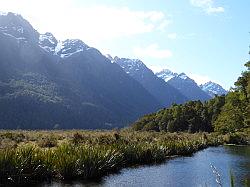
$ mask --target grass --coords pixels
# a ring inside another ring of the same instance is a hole
[[[201,149],[212,146],[223,144],[225,137],[215,134],[209,134],[199,133],[195,134],[181,133],[143,132],[135,132],[127,130],[117,131],[79,131],[73,130],[71,131],[0,131],[0,185],[24,185],[31,184],[43,181],[56,180],[72,180],[76,179],[85,180],[99,178],[109,173],[117,171],[124,167],[142,164],[156,163],[164,161],[168,156],[179,155],[189,155]]]

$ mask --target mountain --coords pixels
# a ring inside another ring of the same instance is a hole
[[[200,88],[194,80],[190,78],[184,73],[179,74],[171,72],[170,70],[165,69],[155,74],[160,78],[161,78],[167,82],[170,85],[177,89],[185,96],[190,100],[199,100],[203,101],[211,99],[211,96],[209,95]]]
[[[225,95],[229,92],[227,91],[220,85],[216,83],[210,81],[204,84],[200,85],[200,88],[212,97],[214,97],[216,95]]]
[[[0,14],[0,128],[7,129],[14,129],[18,128],[27,129],[49,129],[57,127],[64,129],[75,128],[95,129],[96,128],[110,128],[122,126],[137,119],[140,116],[154,111],[158,109],[162,106],[144,87],[124,72],[121,67],[111,61],[101,54],[97,49],[90,47],[80,40],[76,39],[71,40],[59,41],[50,33],[40,34],[33,28],[31,24],[20,16],[12,13]]]
[[[165,107],[167,107],[174,103],[184,103],[188,99],[183,95],[176,89],[167,83],[163,80],[159,78],[140,60],[136,59],[132,59],[115,57],[113,58],[109,55],[106,56],[115,64],[117,64],[122,67],[123,70],[130,76],[137,81],[151,94]]]
[[[156,73],[155,75],[164,80],[166,81],[164,82],[167,82],[171,79],[177,76],[178,76],[178,74],[171,71],[167,69],[163,69],[162,71]]]

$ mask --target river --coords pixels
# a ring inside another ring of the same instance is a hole
[[[250,186],[250,146],[220,146],[218,147],[211,147],[196,153],[188,157],[178,157],[170,159],[159,165],[148,165],[131,168],[122,169],[119,173],[108,175],[98,182],[87,182],[89,183],[78,182],[68,183],[70,184],[53,182],[49,184],[45,183],[40,186],[45,187],[66,187],[71,186],[78,187],[83,186],[110,187],[125,186],[162,187],[192,187],[221,186],[226,187],[230,186],[230,171],[235,180],[235,186]]]

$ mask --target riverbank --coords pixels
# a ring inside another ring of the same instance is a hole
[[[235,139],[235,135],[224,135],[200,133],[195,134],[181,133],[147,132],[136,132],[127,130],[117,131],[79,131],[73,130],[71,131],[0,131],[0,185],[24,185],[33,184],[44,181],[57,180],[82,180],[97,179],[103,176],[117,171],[125,167],[142,164],[159,163],[165,160],[167,157],[175,155],[189,155],[208,146],[216,146],[225,143],[231,143],[236,140],[245,141],[239,133]]]
[[[74,181],[73,183],[66,183],[72,187],[83,186],[105,187],[118,186],[146,186],[169,187],[177,186],[175,187],[200,186],[219,186],[220,183],[223,186],[250,186],[250,146],[217,146],[215,147],[209,147],[200,151],[198,151],[190,156],[182,156],[169,159],[162,163],[161,164],[147,165],[122,169],[119,173],[113,174],[103,177],[101,181],[94,183],[82,183],[78,181]],[[48,183],[40,187],[61,187],[65,186],[65,183],[52,183]]]

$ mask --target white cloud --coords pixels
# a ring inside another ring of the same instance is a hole
[[[170,39],[176,39],[177,38],[177,34],[175,33],[171,33],[166,36]]]
[[[204,11],[208,14],[218,13],[222,13],[226,10],[224,8],[220,6],[216,7],[214,4],[214,0],[190,0],[190,2],[193,6],[197,7],[202,8],[203,12]]]
[[[164,13],[155,11],[150,11],[152,12],[148,12],[147,15],[146,13],[147,17],[150,17],[150,20],[153,22],[155,22],[163,20],[165,17]]]
[[[208,14],[215,13],[223,13],[225,11],[223,7],[208,7],[206,11],[207,11]]]
[[[160,27],[164,30],[167,25],[166,22],[170,22],[164,13],[159,11],[138,11],[132,10],[126,7],[114,7],[97,5],[93,6],[88,5],[76,0],[32,0],[22,0],[21,4],[19,0],[0,0],[0,6],[2,11],[9,11],[19,13],[25,18],[29,20],[39,32],[52,32],[57,37],[61,39],[72,38],[79,38],[91,45],[95,45],[105,40],[109,40],[122,37],[152,32]]]
[[[208,77],[209,76],[196,74],[192,73],[189,73],[188,76],[194,80],[195,80],[196,83],[200,85],[201,84],[207,83],[208,82],[212,80]]]
[[[171,24],[172,22],[172,20],[165,19],[165,20],[160,23],[157,27],[156,30],[158,30],[162,32],[164,32],[167,26]]]
[[[156,44],[151,44],[151,45],[144,47],[135,47],[133,50],[135,56],[140,58],[144,58],[148,57],[151,58],[164,59],[168,58],[172,56],[172,52],[170,50],[166,49],[160,49],[158,45]]]

